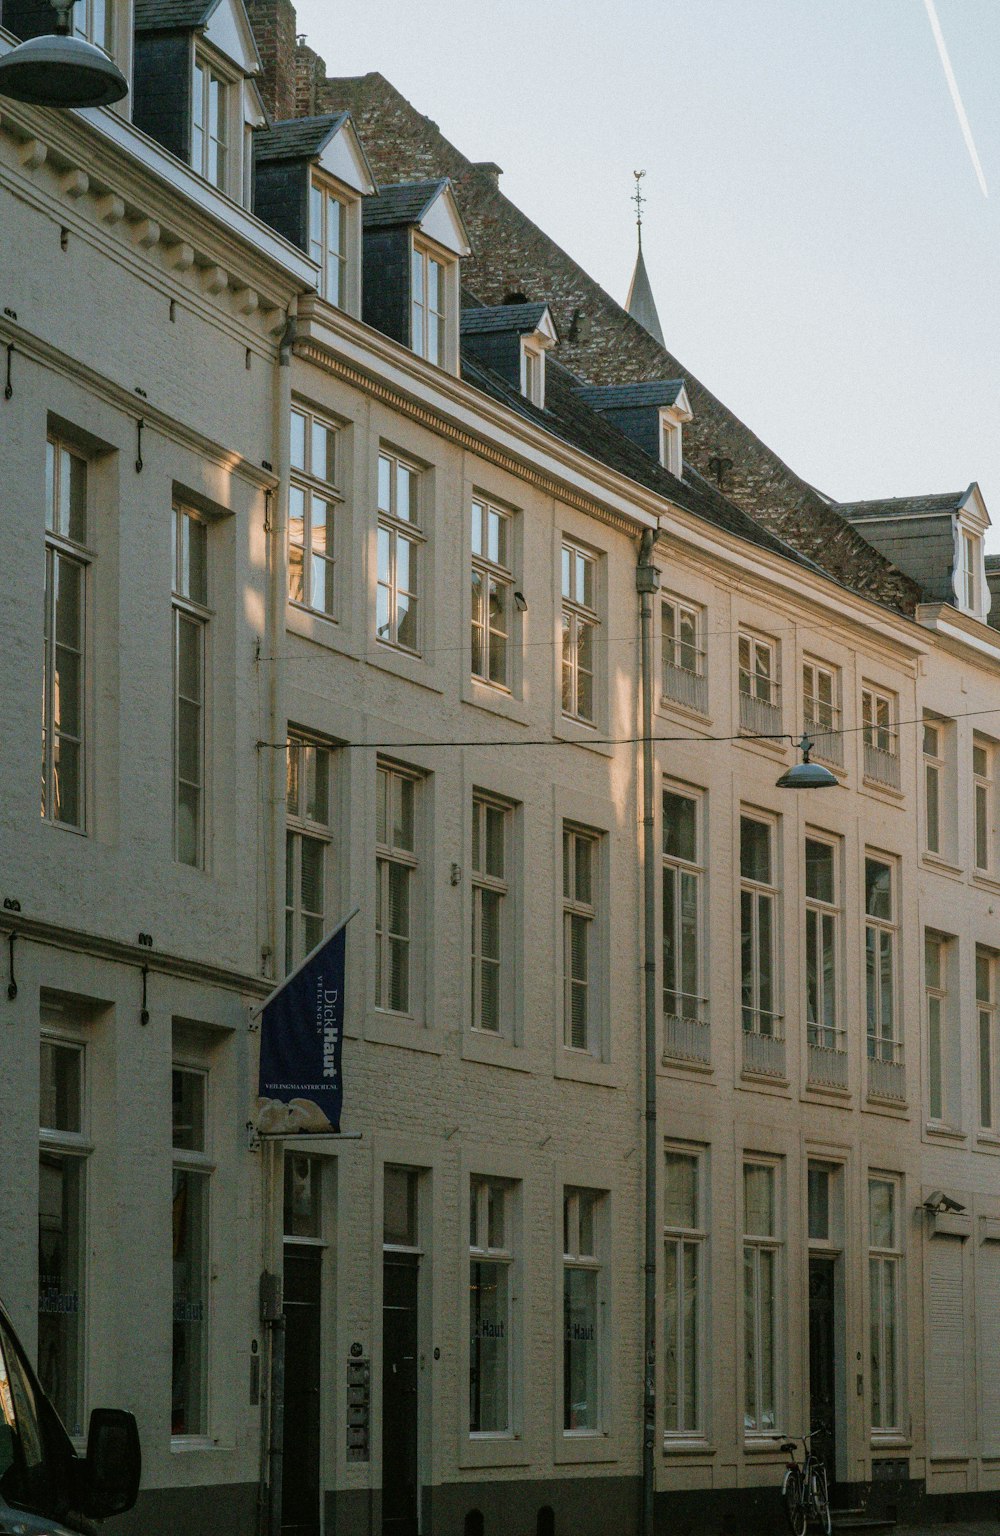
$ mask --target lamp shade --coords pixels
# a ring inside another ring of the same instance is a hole
[[[776,787],[791,789],[814,789],[838,786],[838,781],[835,775],[822,765],[809,761],[805,761],[794,765],[778,778]]]
[[[35,105],[62,108],[90,107],[109,105],[123,98],[128,92],[127,81],[113,61],[98,47],[82,39],[66,35],[48,34],[23,42],[0,59],[0,94]]]

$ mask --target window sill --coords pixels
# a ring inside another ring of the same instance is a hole
[[[665,1073],[677,1073],[682,1074],[695,1073],[704,1076],[714,1076],[715,1068],[711,1061],[707,1062],[663,1054],[660,1059],[659,1067]]]
[[[993,892],[1000,892],[1000,878],[988,872],[973,869],[970,874],[970,883],[975,887]]]
[[[520,724],[526,725],[530,724],[530,713],[525,701],[510,690],[490,684],[468,673],[463,683],[462,694],[463,701]]]
[[[445,691],[439,677],[439,669],[419,655],[392,647],[386,643],[374,640],[370,643],[365,660],[371,665],[440,694]]]
[[[215,1452],[221,1450],[218,1442],[209,1436],[192,1435],[188,1436],[171,1436],[170,1445],[171,1453],[185,1454],[195,1452]]]
[[[865,1095],[865,1108],[872,1112],[889,1113],[898,1118],[910,1119],[910,1109],[907,1102],[896,1099],[880,1096],[870,1092]]]
[[[745,1434],[743,1448],[744,1454],[759,1457],[767,1456],[777,1460],[785,1460],[786,1456],[780,1449],[780,1443],[787,1438],[783,1433],[776,1431],[766,1433],[756,1434]]]
[[[710,1457],[717,1455],[717,1447],[705,1440],[677,1438],[673,1439],[665,1437],[662,1448],[663,1456],[682,1457]]]
[[[862,781],[862,787],[866,790],[902,803],[905,799],[905,792],[900,788],[884,784],[879,781],[863,776]]]
[[[569,1079],[614,1088],[621,1087],[619,1068],[611,1063],[597,1058],[585,1052],[572,1051],[560,1045],[557,1052],[554,1075],[558,1079]]]
[[[831,1100],[845,1103],[853,1098],[852,1088],[811,1081],[807,1079],[803,1093],[810,1098],[824,1101]]]
[[[790,1087],[790,1079],[786,1076],[780,1077],[765,1073],[754,1072],[746,1069],[740,1069],[740,1080],[757,1088],[769,1088],[785,1095]]]
[[[598,723],[589,724],[568,716],[558,713],[553,722],[552,732],[554,739],[584,746],[597,753],[606,756],[613,756],[615,749],[603,739],[607,733],[603,725]]]
[[[955,1143],[966,1143],[969,1134],[960,1129],[939,1123],[927,1123],[924,1128],[925,1134],[929,1137],[939,1141]]]
[[[887,1431],[872,1431],[870,1441],[870,1447],[873,1452],[889,1450],[895,1451],[912,1449],[913,1442],[901,1432]]]
[[[746,727],[740,727],[738,733],[735,744],[754,750],[759,750],[767,756],[783,762],[787,760],[789,745],[787,738],[784,734],[778,739],[770,739],[766,736],[760,736],[756,735]]]
[[[463,1059],[523,1072],[531,1072],[532,1068],[525,1058],[524,1048],[508,1037],[499,1034],[493,1035],[468,1028],[463,1033],[462,1054]]]
[[[976,1149],[992,1155],[1000,1154],[1000,1135],[986,1131],[979,1131],[975,1137]]]
[[[957,878],[961,878],[964,873],[962,867],[953,863],[945,857],[925,849],[921,854],[921,862],[931,869],[938,873]]]
[[[286,614],[286,628],[287,632],[331,650],[354,656],[358,656],[358,644],[349,640],[345,627],[337,618],[306,607],[288,599]]]
[[[570,1431],[560,1430],[557,1434],[552,1460],[557,1464],[589,1462],[615,1462],[619,1460],[619,1449],[613,1445],[609,1431]]]
[[[530,1465],[533,1459],[523,1436],[519,1434],[484,1434],[469,1434],[459,1448],[459,1467],[466,1468],[516,1467]]]
[[[420,1018],[370,1009],[365,1017],[364,1038],[368,1041],[438,1055],[443,1053],[443,1043],[439,1031],[427,1027]]]
[[[676,700],[669,696],[661,696],[654,705],[654,714],[670,719],[677,717],[687,720],[700,727],[712,727],[713,717],[710,712],[700,710],[695,707]]]

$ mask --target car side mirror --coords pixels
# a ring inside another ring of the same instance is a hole
[[[90,1418],[83,1481],[84,1513],[91,1518],[102,1519],[125,1512],[133,1507],[137,1498],[141,1474],[141,1451],[136,1420],[131,1413],[115,1409],[94,1409]]]

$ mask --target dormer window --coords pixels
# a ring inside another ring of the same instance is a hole
[[[960,533],[960,600],[969,613],[979,617],[980,609],[981,571],[983,562],[982,541],[980,537],[963,529]]]
[[[661,418],[661,465],[680,479],[682,475],[683,467],[682,430],[680,422],[673,420],[668,413],[664,412]]]
[[[467,235],[449,179],[386,185],[363,202],[363,319],[423,359],[454,374],[458,372],[460,260],[470,252]]]
[[[222,190],[226,190],[229,132],[228,134],[229,85],[201,55],[196,52],[192,101],[191,163],[193,168],[213,185]]]
[[[544,351],[522,338],[521,347],[522,371],[522,393],[532,403],[540,407],[544,407]]]
[[[420,243],[414,241],[412,256],[411,301],[411,343],[413,351],[430,362],[442,365],[446,358],[447,338],[446,326],[448,309],[448,271],[445,264]]]
[[[315,179],[310,186],[309,256],[320,268],[319,293],[332,304],[340,308],[346,308],[348,248],[348,205],[344,199]]]
[[[107,50],[110,46],[109,9],[109,0],[78,0],[73,9],[73,29],[74,35]]]

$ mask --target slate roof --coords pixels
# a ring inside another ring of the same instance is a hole
[[[201,27],[215,8],[218,0],[135,0],[134,24],[137,31],[162,30],[192,30]]]
[[[835,503],[836,510],[851,522],[870,518],[882,518],[938,515],[957,512],[968,493],[966,489],[958,492],[901,497],[846,503]]]
[[[467,352],[462,359],[463,379],[567,443],[708,522],[821,575],[822,568],[763,527],[695,473],[682,480],[671,474],[580,398],[581,381],[549,355],[546,367],[546,407],[538,408],[498,374]]]
[[[549,306],[543,302],[537,302],[463,308],[460,318],[460,329],[463,336],[467,335],[513,331],[519,334],[535,330]]]
[[[284,120],[274,123],[268,128],[257,131],[253,136],[254,152],[257,162],[313,159],[319,155],[327,143],[343,125],[349,115],[346,111],[336,114]]]
[[[578,390],[580,397],[595,410],[635,409],[645,406],[666,407],[674,404],[684,386],[684,379],[665,379],[619,385],[583,385]]]
[[[418,224],[439,193],[449,183],[447,178],[382,186],[377,194],[364,200],[363,222],[364,228],[393,227],[406,226]]]

